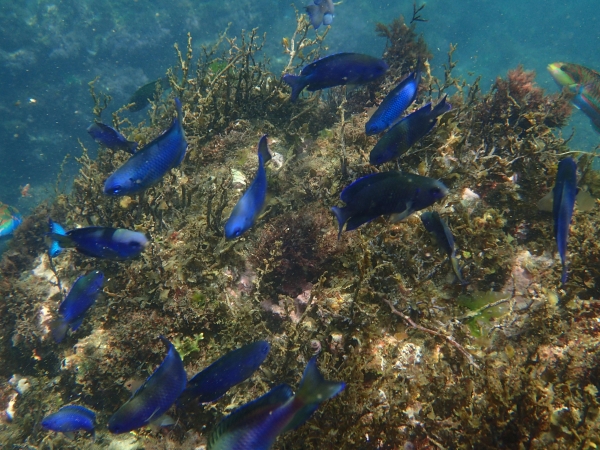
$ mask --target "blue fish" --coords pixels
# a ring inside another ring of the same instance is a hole
[[[309,92],[337,86],[363,84],[370,82],[382,76],[389,68],[386,62],[380,59],[367,55],[355,53],[338,53],[320,59],[304,67],[299,76],[289,74],[283,75],[283,81],[292,87],[291,101],[294,102],[305,87]]]
[[[297,393],[294,396],[290,386],[284,384],[273,388],[270,392],[255,400],[241,407],[223,419],[211,433],[208,438],[208,450],[269,450],[276,439],[282,433],[297,428],[306,422],[321,404],[341,392],[345,387],[345,383],[325,380],[318,370],[316,364],[316,357],[312,357],[307,365]]]
[[[63,407],[56,412],[45,417],[41,423],[42,427],[48,430],[65,433],[69,435],[78,430],[84,430],[93,434],[94,434],[95,421],[96,417],[94,412],[82,406],[76,405],[68,405]]]
[[[119,196],[128,195],[140,192],[159,182],[168,171],[177,166],[183,161],[188,145],[185,138],[181,105],[180,101],[176,97],[175,101],[177,115],[168,129],[133,155],[106,180],[104,186],[105,195]]]
[[[50,327],[55,340],[58,344],[63,340],[70,325],[72,331],[76,331],[81,324],[87,311],[95,302],[102,289],[104,280],[104,276],[102,272],[96,270],[78,278],[74,283],[66,297],[61,303],[59,307],[59,318],[51,323]]]
[[[74,248],[79,252],[88,256],[113,260],[125,260],[137,257],[144,249],[149,241],[143,233],[126,229],[97,226],[78,228],[67,231],[57,223],[49,219],[50,232],[46,235],[51,239],[49,251],[50,257],[56,257],[65,248]]]
[[[114,150],[122,150],[134,154],[138,146],[138,142],[129,141],[117,130],[105,124],[99,122],[95,122],[87,128],[87,131],[94,140],[101,145]]]
[[[555,185],[553,191],[553,209],[554,233],[562,265],[562,271],[561,282],[564,286],[567,280],[567,273],[566,256],[568,235],[578,189],[577,188],[577,165],[574,159],[569,157],[559,161]]]
[[[382,215],[392,215],[392,221],[400,221],[416,211],[426,208],[447,195],[449,190],[438,180],[413,174],[392,171],[371,174],[358,179],[344,189],[339,198],[347,204],[344,208],[331,207],[339,223],[339,238],[346,223],[346,231],[352,230]]]
[[[269,343],[265,341],[258,341],[229,352],[190,379],[185,390],[179,399],[179,403],[184,404],[195,398],[198,403],[207,403],[215,401],[223,395],[232,387],[242,382],[251,376],[263,362],[269,353],[270,347]]]
[[[396,123],[402,114],[415,100],[417,96],[421,73],[419,69],[421,61],[417,61],[417,69],[406,77],[386,96],[377,109],[367,122],[365,126],[366,135],[372,135],[380,133]]]
[[[437,117],[451,109],[451,105],[446,102],[446,96],[444,96],[440,102],[434,107],[429,103],[405,117],[386,132],[380,139],[371,151],[370,156],[370,163],[374,165],[382,164],[400,156],[419,140],[429,133],[433,128],[437,122]]]
[[[321,24],[326,25],[326,26],[331,24],[333,20],[334,14],[334,4],[332,0],[314,0],[314,3],[310,5],[305,8],[310,20],[311,24],[315,30],[319,28]]]
[[[126,403],[121,406],[110,418],[107,426],[109,431],[115,434],[119,434],[131,431],[156,421],[164,415],[180,396],[186,386],[187,376],[180,356],[173,345],[165,338],[161,336],[161,340],[166,345],[168,352],[162,363]]]
[[[258,158],[259,164],[255,178],[248,189],[240,199],[233,209],[225,225],[225,235],[226,239],[232,239],[240,236],[253,226],[264,206],[267,189],[267,179],[264,164],[272,158],[268,148],[267,141],[267,135],[265,134],[260,138],[258,146]]]
[[[447,224],[439,215],[437,212],[424,212],[421,216],[421,220],[427,231],[434,235],[439,245],[448,255],[454,273],[461,284],[466,284],[465,280],[462,277],[456,254],[456,250],[454,241],[454,237]]]

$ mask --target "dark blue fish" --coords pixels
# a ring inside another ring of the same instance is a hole
[[[315,356],[308,363],[296,395],[294,395],[290,386],[284,384],[276,387],[261,397],[241,407],[223,419],[211,433],[208,438],[208,450],[269,450],[278,436],[282,433],[296,428],[304,424],[322,403],[340,393],[345,387],[345,383],[325,380],[318,370]]]
[[[166,356],[162,363],[126,403],[121,406],[110,418],[107,426],[109,431],[116,434],[128,432],[149,424],[156,421],[164,415],[180,396],[186,386],[187,376],[180,356],[173,345],[165,338],[161,336],[161,339],[166,346],[168,351]]]
[[[95,422],[96,416],[94,412],[82,406],[76,405],[68,405],[63,407],[58,411],[45,417],[41,423],[42,427],[48,430],[70,434],[79,430],[84,430],[93,434],[94,432]]]
[[[87,311],[95,302],[102,289],[104,278],[103,272],[98,271],[94,271],[79,277],[74,283],[69,292],[58,308],[59,318],[51,323],[50,329],[55,340],[58,344],[63,340],[69,327],[74,331],[78,329],[82,322]]]
[[[258,146],[258,158],[259,164],[255,178],[248,189],[240,199],[233,209],[225,225],[225,238],[230,239],[237,238],[253,226],[256,220],[263,209],[266,197],[267,187],[267,179],[264,164],[272,158],[268,148],[267,141],[267,135],[265,134],[260,138]]]
[[[561,281],[563,285],[566,283],[567,277],[566,255],[568,235],[578,189],[577,188],[577,165],[574,159],[569,157],[559,161],[555,185],[553,191],[553,209],[554,233],[562,265],[562,272]]]
[[[160,83],[162,89],[168,89],[170,85],[168,78],[164,77],[145,84],[136,90],[127,103],[132,105],[128,109],[133,112],[139,111],[149,105],[149,100],[152,99],[157,91],[156,87],[157,83]]]
[[[104,194],[118,196],[128,195],[140,192],[159,182],[168,171],[180,164],[185,156],[188,145],[186,141],[183,126],[182,110],[180,101],[176,98],[175,100],[177,115],[168,129],[155,139],[133,155],[106,180],[104,186]]]
[[[101,145],[114,150],[122,150],[134,154],[138,146],[137,142],[129,141],[117,130],[109,126],[99,122],[95,122],[87,128],[87,131],[94,140]]]
[[[456,254],[456,250],[453,236],[446,222],[441,218],[437,212],[425,212],[421,215],[421,219],[427,231],[434,235],[440,247],[448,254],[454,273],[461,284],[466,284],[465,280],[462,277]]]
[[[382,132],[397,122],[402,114],[415,100],[417,96],[421,73],[419,69],[420,65],[420,60],[417,64],[417,70],[411,73],[398,84],[384,99],[375,112],[367,122],[365,126],[366,135],[373,135]]]
[[[310,5],[305,8],[310,20],[311,24],[315,30],[319,28],[321,24],[325,25],[329,25],[332,23],[334,15],[334,4],[332,0],[314,0],[314,3]]]
[[[437,122],[438,116],[450,110],[451,106],[446,100],[445,95],[440,102],[434,107],[429,103],[405,117],[386,132],[380,139],[370,153],[370,163],[374,165],[382,164],[400,156],[419,140],[429,133],[433,128]]]
[[[302,90],[306,87],[308,91],[314,91],[336,86],[346,85],[363,84],[373,81],[383,75],[389,68],[386,62],[380,59],[367,55],[355,53],[338,53],[318,60],[304,67],[299,76],[289,74],[283,75],[283,81],[292,87],[291,102],[295,101]]]
[[[125,260],[137,257],[144,249],[149,241],[143,233],[126,229],[94,226],[73,229],[66,232],[63,227],[49,219],[50,233],[46,233],[50,240],[49,256],[54,257],[61,253],[64,248],[74,248],[79,252],[88,256],[113,260]]]
[[[242,382],[251,376],[263,362],[269,353],[270,347],[269,343],[265,341],[258,341],[229,352],[190,379],[185,390],[179,399],[179,403],[185,404],[194,399],[199,403],[207,403],[215,401],[223,395],[232,387]]]
[[[339,223],[339,237],[341,234],[345,223],[347,232],[352,230],[382,215],[392,215],[392,221],[398,221],[404,219],[414,212],[428,207],[448,194],[448,189],[438,180],[413,174],[392,171],[372,174],[363,177],[356,180],[342,191],[340,198],[347,204],[343,208],[331,207]]]

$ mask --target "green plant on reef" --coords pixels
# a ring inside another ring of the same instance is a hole
[[[200,344],[204,339],[203,332],[191,337],[175,338],[172,342],[180,356],[184,360],[191,355],[201,352]]]

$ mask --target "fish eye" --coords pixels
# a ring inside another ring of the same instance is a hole
[[[116,186],[111,189],[111,193],[114,194],[119,194],[117,193],[121,192],[122,188],[120,185],[118,185]]]

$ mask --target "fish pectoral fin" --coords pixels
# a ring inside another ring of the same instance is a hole
[[[412,208],[412,201],[407,203],[406,208],[403,212],[390,215],[390,221],[391,223],[395,223],[399,222],[403,220],[412,214],[414,211]]]
[[[148,425],[155,431],[157,431],[162,427],[172,426],[176,423],[174,419],[170,416],[166,414],[162,414],[149,422]]]

